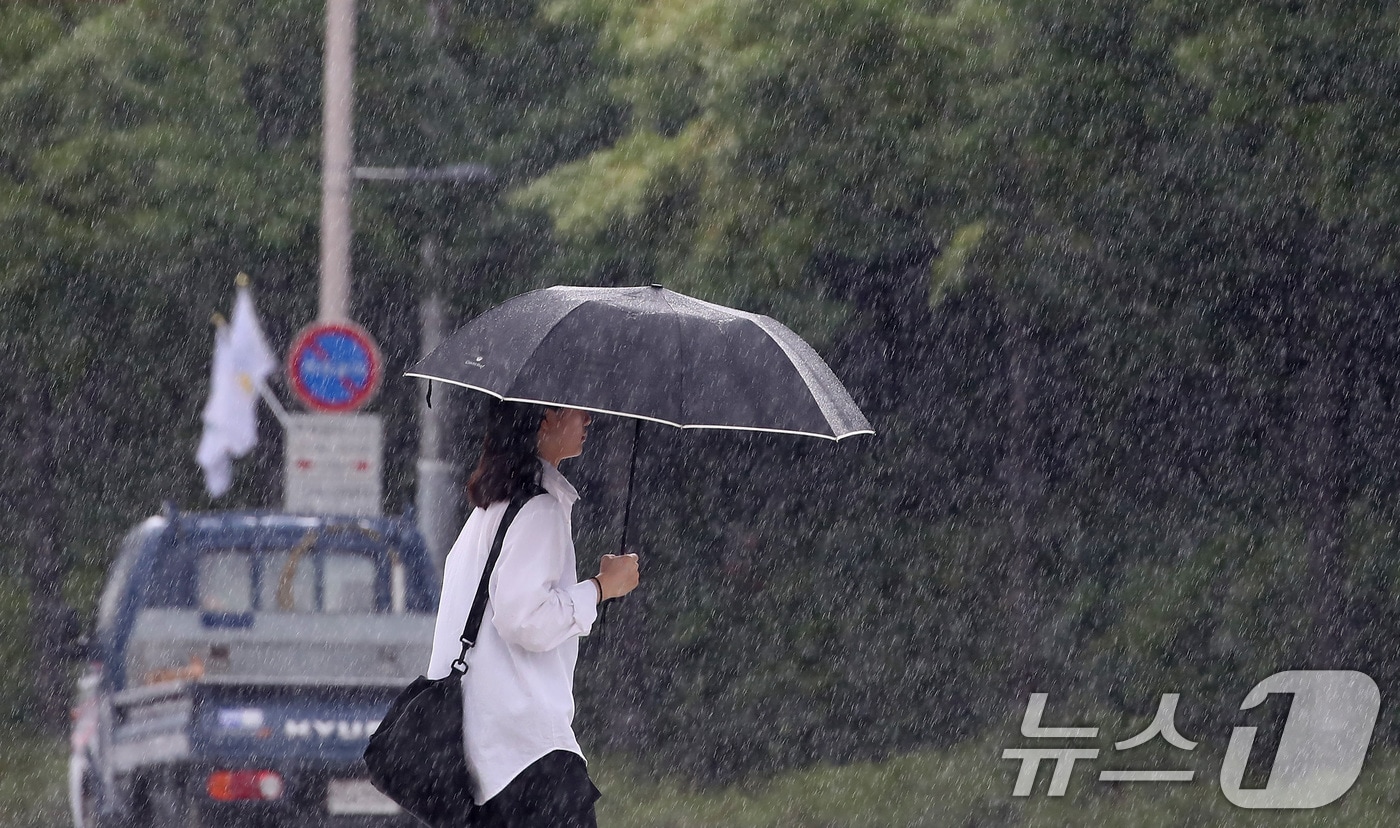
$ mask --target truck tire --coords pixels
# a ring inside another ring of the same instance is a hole
[[[82,774],[80,786],[79,809],[77,824],[77,828],[107,828],[99,822],[98,811],[101,804],[99,797],[98,788],[99,783],[93,773],[87,771]]]
[[[123,815],[95,813],[90,823],[93,828],[134,828],[134,823]]]

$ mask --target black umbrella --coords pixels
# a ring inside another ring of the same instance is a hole
[[[840,382],[812,348],[789,329],[771,318],[703,301],[656,286],[626,288],[553,287],[516,296],[469,322],[405,374],[471,388],[505,400],[619,415],[636,419],[623,529],[624,552],[641,420],[649,420],[680,428],[730,429],[806,435],[834,440],[874,431]]]

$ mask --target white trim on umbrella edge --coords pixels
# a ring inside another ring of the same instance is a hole
[[[588,407],[570,403],[507,397],[485,388],[458,381],[412,372],[405,372],[404,376],[441,382],[482,392],[504,401],[539,405],[560,408],[572,408],[597,413],[633,418],[657,423],[685,430],[694,429],[704,429],[760,432],[815,437],[836,442],[849,437],[865,434],[876,435],[874,429],[865,429],[848,432],[837,436],[805,431],[723,425],[681,424],[659,418],[605,409]]]

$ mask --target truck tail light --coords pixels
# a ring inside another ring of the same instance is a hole
[[[225,802],[247,800],[267,801],[280,799],[284,791],[284,783],[280,774],[269,770],[221,770],[210,773],[207,783],[207,791],[210,797],[216,800]]]

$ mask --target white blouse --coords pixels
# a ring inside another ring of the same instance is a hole
[[[583,755],[571,727],[574,712],[573,679],[580,636],[588,634],[597,614],[597,591],[592,580],[578,581],[570,515],[579,493],[552,464],[542,461],[541,483],[547,494],[526,502],[509,527],[490,584],[488,606],[463,679],[465,754],[477,784],[475,799],[481,804],[501,791],[514,777],[538,759],[559,748]],[[460,639],[491,545],[508,503],[503,501],[472,512],[447,557],[428,678],[448,676],[460,649]]]

